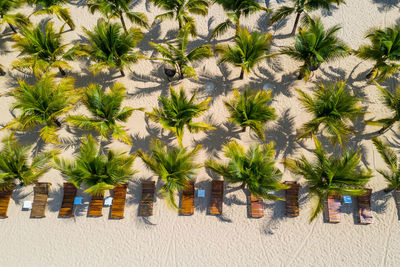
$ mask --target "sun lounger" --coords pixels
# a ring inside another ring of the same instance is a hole
[[[256,218],[262,218],[264,215],[264,209],[263,200],[261,197],[257,197],[252,194],[250,196],[250,213],[251,217]]]
[[[373,218],[371,208],[371,197],[372,189],[366,189],[366,193],[365,194],[361,196],[357,196],[358,210],[360,222],[362,224],[370,224],[373,222]]]
[[[8,218],[7,213],[8,208],[10,200],[15,184],[13,184],[6,190],[1,190],[0,193],[0,218]]]
[[[338,194],[331,194],[333,195],[328,195],[328,199],[327,203],[328,207],[328,222],[333,223],[339,223],[341,220],[341,196]]]
[[[195,192],[194,187],[194,183],[193,181],[189,181],[182,193],[181,213],[181,215],[192,215],[194,212],[194,194]]]
[[[104,195],[97,195],[91,197],[91,201],[89,207],[88,216],[91,217],[101,217],[102,215],[102,211],[103,205]]]
[[[41,218],[45,217],[45,208],[46,208],[49,191],[51,184],[52,183],[48,183],[44,182],[45,183],[36,183],[35,187],[34,188],[34,197],[32,205],[31,213],[30,217],[33,218]]]
[[[110,218],[115,219],[123,219],[124,217],[124,211],[126,198],[127,188],[128,184],[124,184],[116,186],[115,186],[113,190],[113,201],[111,209],[111,213]]]
[[[149,181],[151,182],[142,182],[142,197],[140,206],[140,210],[139,212],[141,216],[149,216],[153,215],[153,206],[154,198],[155,186],[155,182],[153,181]]]
[[[221,215],[222,213],[223,199],[224,185],[224,181],[220,181],[214,180],[212,182],[211,197],[209,213],[213,215]]]
[[[293,181],[289,181],[285,182],[285,184],[291,187],[285,190],[286,200],[286,216],[295,217],[299,216],[299,199],[298,195],[300,186],[297,182]]]
[[[62,205],[59,212],[59,217],[65,218],[74,217],[73,211],[74,207],[74,201],[77,191],[77,189],[75,185],[71,183],[64,182],[64,193],[62,203]]]
[[[400,212],[400,189],[396,189],[395,192],[395,201],[397,210]],[[400,216],[399,219],[400,221]]]

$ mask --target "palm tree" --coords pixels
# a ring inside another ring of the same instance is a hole
[[[399,71],[400,65],[394,62],[400,61],[400,26],[395,26],[392,28],[386,28],[385,30],[374,28],[370,29],[365,37],[370,40],[371,44],[367,45],[363,45],[359,47],[355,54],[362,59],[375,61],[375,64],[371,71],[368,74],[366,78],[369,79],[375,79],[380,82],[388,78],[395,72]]]
[[[334,144],[338,143],[342,146],[350,133],[356,133],[350,126],[349,123],[354,121],[358,117],[364,114],[365,112],[360,104],[360,98],[353,95],[346,89],[346,85],[344,81],[339,81],[335,83],[320,84],[316,86],[313,92],[313,97],[299,89],[296,89],[300,96],[299,98],[307,112],[311,113],[313,117],[311,120],[303,125],[299,132],[298,139],[308,138],[317,133],[322,126],[321,132],[327,134],[328,139]]]
[[[241,67],[241,71],[239,79],[244,79],[244,73],[248,74],[249,72],[263,60],[274,55],[267,55],[266,53],[270,50],[270,46],[272,39],[272,34],[268,33],[266,34],[258,32],[249,33],[246,28],[240,28],[235,38],[235,44],[231,46],[227,44],[220,44],[215,46],[215,52],[222,55],[221,56],[218,63],[223,63],[225,62],[233,64],[235,66]]]
[[[91,65],[89,68],[95,74],[104,69],[119,69],[121,76],[125,76],[124,69],[137,62],[143,57],[141,53],[133,50],[138,42],[142,39],[142,32],[136,28],[130,28],[127,33],[122,33],[120,24],[114,23],[108,23],[102,19],[99,19],[96,26],[93,31],[89,31],[85,28],[83,28],[85,33],[89,40],[89,44],[84,44],[74,51],[80,56],[88,57],[97,63]]]
[[[74,89],[74,78],[68,77],[55,81],[54,74],[47,74],[34,84],[30,85],[25,81],[19,79],[19,86],[9,94],[14,97],[15,101],[12,106],[12,110],[20,110],[20,115],[7,124],[6,128],[25,131],[39,126],[41,127],[40,134],[41,138],[46,142],[57,143],[58,137],[56,132],[61,126],[60,117],[72,109],[79,99],[80,92]]]
[[[63,175],[68,176],[68,181],[72,183],[78,188],[83,184],[89,187],[84,191],[94,196],[103,196],[105,190],[111,189],[115,186],[126,183],[138,171],[132,170],[132,168],[136,155],[132,155],[125,153],[119,153],[112,150],[108,150],[107,153],[102,151],[102,150],[93,137],[90,135],[82,140],[80,150],[74,161],[57,158],[55,158],[55,167],[61,171]]]
[[[295,38],[295,42],[294,46],[289,46],[282,49],[281,54],[287,55],[296,60],[304,63],[300,69],[300,73],[298,77],[299,80],[303,78],[307,81],[311,73],[319,68],[322,63],[326,62],[349,55],[350,48],[344,44],[341,40],[336,37],[336,33],[340,28],[339,26],[335,26],[326,30],[325,30],[320,18],[313,18],[306,16],[303,24],[304,28],[300,27],[299,32]]]
[[[23,1],[21,0],[0,0],[0,24],[7,23],[11,29],[14,33],[18,33],[17,32],[13,25],[24,26],[26,26],[30,24],[29,19],[21,13],[11,14],[9,13],[17,9],[22,5]]]
[[[207,44],[196,47],[189,51],[187,51],[187,47],[189,43],[189,32],[190,28],[186,25],[179,33],[177,37],[177,41],[176,46],[168,42],[164,44],[158,44],[151,42],[148,43],[161,54],[163,58],[154,58],[154,59],[163,61],[167,63],[172,66],[179,71],[180,75],[180,79],[183,79],[185,75],[187,76],[196,78],[196,73],[194,68],[190,64],[196,61],[201,60],[205,58],[209,58],[213,55],[211,45]]]
[[[65,22],[69,26],[71,30],[75,30],[75,25],[71,17],[70,12],[68,8],[63,8],[63,4],[69,3],[69,0],[27,0],[28,4],[33,4],[42,9],[40,9],[35,11],[30,15],[44,15],[42,14],[50,15],[54,14],[58,17],[57,18]]]
[[[316,218],[323,208],[323,203],[329,195],[336,193],[342,195],[361,195],[366,192],[362,187],[367,183],[372,176],[372,171],[364,168],[359,168],[359,164],[361,159],[361,154],[359,150],[355,151],[344,151],[341,156],[329,155],[323,148],[320,141],[314,137],[315,149],[313,152],[315,159],[313,162],[309,162],[303,154],[300,159],[285,159],[284,164],[289,170],[295,174],[303,176],[306,180],[309,186],[309,191],[312,197],[316,197],[318,201],[316,206],[312,212],[310,222]]]
[[[91,129],[96,131],[105,138],[109,138],[110,134],[114,138],[131,145],[130,138],[125,131],[124,127],[116,123],[119,122],[126,122],[132,114],[134,110],[144,110],[141,108],[137,108],[125,107],[121,108],[122,102],[126,96],[126,89],[122,83],[115,83],[112,87],[111,85],[109,92],[105,92],[101,86],[97,84],[92,84],[84,89],[84,93],[83,102],[86,108],[91,112],[92,116],[90,117],[83,115],[72,115],[68,117],[67,121],[81,128]]]
[[[181,147],[182,147],[182,141],[185,125],[190,132],[197,132],[201,131],[214,130],[215,128],[203,122],[193,122],[192,120],[197,117],[201,116],[204,112],[208,110],[211,97],[207,98],[206,100],[199,103],[195,103],[197,93],[197,89],[189,100],[182,86],[180,89],[179,95],[171,86],[170,89],[170,99],[160,95],[160,100],[162,107],[153,108],[152,112],[146,114],[150,120],[160,123],[164,129],[171,131],[175,134]]]
[[[344,0],[292,0],[293,4],[292,6],[283,6],[276,10],[272,15],[270,19],[269,23],[272,24],[295,13],[296,15],[294,26],[291,35],[295,35],[298,23],[303,12],[310,12],[319,9],[323,9],[330,10],[330,5],[334,4],[338,5],[344,2]]]
[[[208,8],[209,4],[207,0],[150,0],[155,6],[162,9],[166,11],[166,12],[155,17],[154,21],[160,20],[171,19],[175,18],[178,22],[179,28],[180,31],[186,24],[192,36],[196,37],[196,26],[195,19],[190,15],[197,15],[206,16],[208,13]]]
[[[269,192],[273,191],[277,191],[288,188],[287,186],[280,182],[282,175],[281,171],[275,167],[275,159],[274,161],[275,152],[273,143],[265,144],[261,145],[257,144],[252,145],[247,151],[239,144],[235,141],[227,143],[224,147],[224,155],[230,160],[226,163],[219,163],[214,160],[210,160],[206,161],[205,166],[226,179],[232,183],[241,183],[243,190],[246,186],[253,195],[266,199],[277,200],[282,199],[277,196]]]
[[[256,90],[252,91],[249,87],[246,87],[244,92],[242,95],[236,88],[233,92],[233,98],[223,102],[224,103],[230,114],[229,120],[234,123],[238,124],[242,129],[243,133],[248,126],[254,131],[259,138],[263,140],[265,139],[264,130],[265,124],[269,121],[274,120],[278,117],[275,113],[275,109],[267,105],[271,100],[271,91]]]
[[[175,193],[184,189],[188,181],[194,180],[194,175],[196,170],[203,166],[194,162],[194,158],[198,153],[201,148],[201,145],[197,145],[194,149],[190,151],[186,148],[169,148],[159,140],[153,140],[150,144],[151,156],[138,149],[137,154],[154,174],[158,175],[159,179],[163,181],[163,184],[161,190],[162,195],[166,197],[169,204],[175,208],[179,208],[175,202],[174,197]]]
[[[253,0],[215,0],[215,2],[221,5],[227,14],[227,20],[223,22],[216,26],[216,27],[212,32],[210,39],[214,37],[219,36],[225,33],[228,29],[230,27],[234,26],[236,30],[236,36],[239,32],[240,28],[240,17],[246,17],[254,13],[260,11],[264,11],[269,12],[271,11],[267,8],[260,6],[257,1]]]
[[[92,14],[96,11],[98,11],[108,19],[115,18],[119,18],[126,34],[128,32],[124,18],[124,14],[132,23],[134,23],[145,28],[149,28],[147,16],[143,13],[139,12],[130,11],[130,6],[133,4],[134,0],[89,0],[88,5],[89,9]]]
[[[29,160],[30,154],[31,146],[28,146],[20,144],[15,136],[12,134],[5,137],[2,141],[3,147],[0,153],[0,191],[9,189],[13,186],[13,182],[16,180],[25,185],[33,184],[36,181],[49,170],[49,162],[58,152],[54,150],[38,153],[31,161]]]

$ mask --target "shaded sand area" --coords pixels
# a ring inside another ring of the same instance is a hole
[[[137,159],[134,167],[140,171],[129,184],[124,220],[108,220],[109,208],[103,208],[103,218],[87,218],[89,196],[80,189],[77,194],[84,197],[84,205],[75,209],[76,219],[60,219],[57,214],[61,204],[63,179],[59,171],[51,170],[40,180],[52,183],[46,217],[42,219],[29,219],[30,211],[22,211],[23,200],[33,200],[33,187],[18,189],[13,194],[8,213],[9,218],[0,220],[0,266],[102,266],[111,265],[146,266],[398,266],[400,262],[400,228],[393,196],[384,194],[385,182],[377,172],[368,186],[373,187],[372,204],[374,224],[366,226],[357,224],[356,203],[343,205],[342,222],[338,224],[323,223],[322,215],[309,225],[308,220],[312,204],[303,185],[300,197],[301,209],[299,218],[285,218],[285,202],[265,202],[265,217],[261,219],[248,219],[245,192],[227,183],[222,217],[207,216],[212,174],[203,168],[198,172],[196,189],[206,189],[206,198],[195,198],[195,215],[187,217],[180,216],[158,197],[154,207],[154,216],[147,218],[138,217],[141,180],[156,179],[145,167],[141,160]],[[355,94],[363,97],[363,105],[369,110],[364,119],[381,118],[386,111],[381,102],[376,87],[367,84],[364,78],[372,64],[351,56],[321,67],[307,84],[296,79],[299,64],[284,56],[279,56],[259,66],[257,70],[242,81],[238,80],[239,70],[222,65],[218,67],[216,56],[195,65],[199,80],[172,81],[171,86],[182,86],[191,93],[198,87],[201,97],[213,96],[210,110],[204,115],[204,119],[216,127],[215,131],[192,135],[186,133],[183,141],[185,146],[204,145],[198,161],[219,156],[223,144],[230,140],[237,140],[246,146],[259,140],[250,133],[244,133],[227,122],[223,101],[235,87],[242,89],[247,85],[254,89],[272,86],[273,104],[280,118],[266,129],[267,140],[276,142],[277,161],[289,156],[308,155],[313,147],[312,142],[296,143],[295,138],[297,129],[309,118],[298,101],[295,87],[309,91],[314,81],[345,79]],[[76,78],[76,87],[82,87],[94,82],[107,86],[117,81],[124,83],[128,89],[128,97],[124,104],[134,107],[144,107],[148,111],[158,104],[158,96],[168,94],[168,84],[162,73],[162,65],[156,62],[144,61],[134,66],[124,79],[117,72],[105,73],[94,77],[87,71],[88,61],[75,61],[70,75]],[[367,41],[362,37],[370,26],[389,26],[395,24],[400,17],[398,0],[348,0],[346,4],[322,13],[325,26],[342,25],[339,36],[354,49]],[[105,147],[119,148],[134,153],[139,149],[147,151],[150,139],[155,136],[167,142],[177,143],[172,135],[145,119],[144,113],[137,112],[128,120],[127,129],[133,140],[133,147],[118,142],[104,143]],[[271,31],[274,35],[272,51],[294,42],[289,36],[295,17],[271,27],[267,27],[268,15],[258,13],[242,21],[251,30]],[[363,149],[362,162],[374,170],[384,166],[367,135],[378,129],[360,124],[356,127],[363,133],[351,139],[350,147]],[[99,15],[91,15],[80,1],[69,5],[77,30],[64,33],[66,41],[72,41],[83,39],[82,26],[92,29]],[[138,47],[149,57],[153,52],[147,41],[161,43],[173,38],[177,26],[174,21],[153,25]],[[196,45],[206,43],[212,28],[226,18],[220,6],[214,5],[206,18],[196,17],[200,36],[192,43]],[[71,156],[78,147],[80,138],[84,133],[64,124],[61,134],[63,139],[62,156]],[[2,34],[3,43],[1,62],[7,69],[19,54],[11,49],[12,42],[9,36]],[[2,95],[16,85],[17,78],[30,80],[16,70],[0,78],[0,86]],[[3,125],[14,117],[9,110],[13,98],[2,96],[0,108],[0,123]],[[37,139],[37,132],[18,134],[21,141],[34,144],[33,153],[49,148]],[[151,21],[161,11],[140,0],[134,9],[146,12]],[[400,137],[390,130],[384,136],[395,148],[399,148]],[[279,163],[279,168],[284,171],[283,180],[295,180],[299,178],[292,175]],[[383,84],[393,90],[398,80],[396,76]],[[212,44],[230,39],[233,34],[231,30]],[[83,113],[85,108],[79,107],[74,113]],[[270,0],[270,7],[277,7],[276,1]],[[54,19],[58,27],[60,21]]]

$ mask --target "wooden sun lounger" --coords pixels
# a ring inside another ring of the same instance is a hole
[[[140,210],[139,212],[141,216],[149,216],[153,215],[153,206],[154,198],[155,186],[155,182],[153,181],[149,181],[151,182],[142,182],[142,197],[140,206]]]
[[[32,204],[32,208],[30,217],[33,218],[41,218],[45,217],[45,208],[46,208],[49,191],[49,189],[51,185],[51,183],[43,182],[45,183],[41,183],[37,182],[34,188],[34,199]]]
[[[88,215],[90,217],[100,217],[102,216],[102,212],[104,197],[104,195],[97,195],[91,197],[91,200],[89,208]]]
[[[0,191],[0,218],[8,218],[7,213],[8,208],[10,200],[15,184],[12,184],[9,189],[2,191]]]
[[[194,213],[194,195],[195,191],[194,186],[194,182],[192,181],[190,181],[186,186],[182,193],[181,213],[181,215],[193,215]]]
[[[331,194],[333,195],[328,195],[327,206],[328,204],[328,222],[333,223],[339,223],[341,220],[341,196],[338,194]]]
[[[371,197],[372,189],[366,189],[366,193],[365,194],[361,196],[357,196],[358,209],[359,219],[361,224],[370,224],[373,222],[373,218],[371,208]]]
[[[115,219],[123,219],[124,217],[124,211],[126,198],[127,188],[128,184],[124,184],[116,186],[115,186],[113,190],[113,201],[111,209],[111,213],[110,218]]]
[[[224,185],[224,181],[220,181],[214,180],[212,181],[211,198],[209,212],[210,214],[215,215],[221,215],[222,213],[223,199]]]
[[[299,197],[298,197],[300,185],[297,182],[293,181],[288,181],[284,183],[289,186],[291,187],[285,190],[286,200],[286,216],[295,217],[299,216]]]
[[[76,196],[77,192],[77,189],[75,185],[71,183],[65,182],[64,183],[63,187],[64,193],[62,203],[62,205],[59,212],[59,217],[66,218],[74,217],[73,211],[74,207],[74,200]]]
[[[264,215],[264,209],[263,200],[261,197],[257,197],[252,194],[250,196],[250,213],[251,217],[256,218],[262,218]]]

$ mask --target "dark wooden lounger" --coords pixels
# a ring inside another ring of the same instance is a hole
[[[194,182],[192,181],[190,181],[185,188],[182,193],[181,213],[181,215],[190,215],[194,214],[194,195],[195,191],[194,186]]]
[[[220,181],[214,180],[212,182],[211,197],[210,204],[209,213],[213,215],[221,215],[222,213],[223,199],[224,185],[224,181]]]
[[[74,217],[73,211],[74,207],[74,200],[76,196],[77,192],[77,190],[76,186],[72,183],[64,182],[64,192],[63,196],[62,205],[59,212],[59,217],[65,218]]]
[[[291,187],[285,190],[286,200],[286,216],[295,217],[299,216],[299,199],[298,195],[300,186],[297,182],[293,181],[289,181],[285,182],[285,184]]]
[[[124,217],[124,211],[126,198],[127,188],[128,184],[124,184],[116,186],[115,186],[113,190],[113,201],[111,209],[111,213],[110,218],[115,219],[123,219]]]
[[[100,217],[102,216],[102,212],[104,197],[104,195],[97,195],[91,197],[91,200],[89,208],[88,215],[90,217]]]
[[[154,198],[155,186],[155,182],[153,181],[149,181],[151,182],[142,182],[142,197],[140,207],[140,212],[139,212],[141,216],[149,216],[153,215],[153,206]]]
[[[328,199],[327,203],[328,207],[328,222],[333,223],[339,223],[341,220],[341,196],[338,194],[331,194],[333,195],[328,195]]]
[[[256,218],[260,218],[264,217],[264,207],[263,200],[261,197],[257,197],[252,194],[250,196],[250,213],[251,217]]]
[[[371,208],[371,197],[372,189],[366,189],[365,188],[366,192],[365,194],[361,196],[357,196],[358,210],[360,223],[363,224],[370,224],[373,222],[373,218]]]
[[[39,182],[35,184],[34,191],[34,199],[32,204],[32,208],[30,217],[33,218],[41,218],[45,217],[45,208],[46,208],[49,191],[49,189],[51,185],[51,183],[43,182],[39,183]]]
[[[7,190],[1,191],[0,192],[0,218],[8,218],[7,213],[8,208],[10,200],[15,184],[12,184]]]

